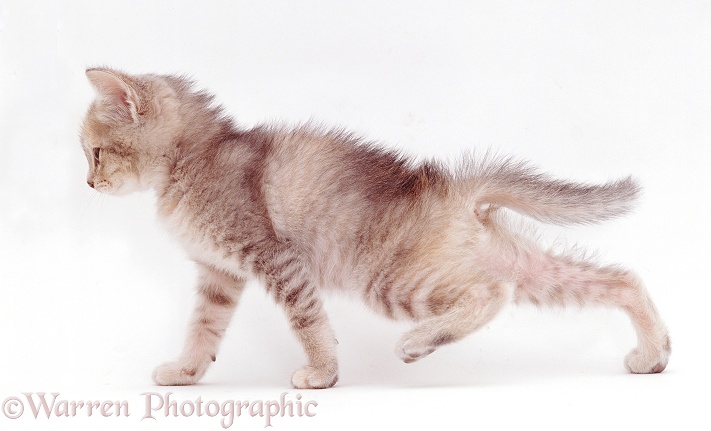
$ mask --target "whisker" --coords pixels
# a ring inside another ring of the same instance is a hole
[[[84,219],[90,206],[93,204],[95,200],[97,195],[99,195],[99,193],[97,192],[93,192],[95,193],[92,193],[83,210],[81,213],[80,218]]]

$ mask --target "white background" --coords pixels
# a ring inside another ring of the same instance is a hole
[[[220,429],[219,417],[144,419],[143,392],[169,392],[151,384],[153,367],[178,355],[192,306],[194,269],[156,220],[151,194],[114,198],[97,194],[85,185],[86,162],[78,142],[78,126],[93,93],[83,74],[86,66],[107,65],[133,72],[187,73],[211,91],[246,128],[264,121],[294,124],[312,119],[349,129],[420,157],[454,157],[464,150],[490,148],[527,159],[560,177],[594,182],[632,174],[644,185],[644,196],[634,215],[602,225],[569,229],[542,227],[543,242],[586,246],[606,262],[620,262],[640,272],[672,333],[674,353],[666,373],[644,377],[626,374],[621,361],[635,341],[627,317],[615,310],[540,310],[510,307],[482,331],[417,363],[405,366],[393,354],[394,344],[407,325],[385,321],[350,299],[333,297],[326,302],[339,341],[340,383],[326,391],[295,391],[288,386],[290,375],[305,359],[281,312],[255,284],[245,295],[216,362],[199,386],[172,389],[175,400],[272,400],[285,391],[319,403],[314,418],[276,418],[275,429],[690,429],[708,427],[709,347],[709,187],[711,87],[711,8],[708,2],[609,1],[571,2],[282,1],[226,2],[39,2],[3,0],[0,8],[0,401],[25,392],[59,392],[65,400],[128,400],[130,418],[85,417],[33,419],[28,411],[14,422],[0,415],[2,429]],[[242,416],[231,429],[263,429],[264,419]]]

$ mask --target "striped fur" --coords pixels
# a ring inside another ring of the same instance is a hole
[[[602,304],[621,308],[629,315],[639,336],[637,346],[624,361],[632,373],[661,372],[671,354],[668,333],[640,280],[630,272],[544,251],[532,240],[510,229],[498,208],[503,206],[548,223],[591,223],[622,215],[630,209],[639,189],[630,178],[602,185],[586,185],[553,179],[511,159],[469,157],[455,170],[434,161],[415,162],[341,131],[325,131],[307,126],[290,129],[265,126],[242,130],[224,116],[210,94],[193,90],[191,82],[175,76],[131,75],[108,69],[89,69],[87,75],[99,94],[89,109],[82,130],[82,143],[90,166],[87,182],[99,192],[113,194],[153,188],[158,196],[158,214],[200,267],[199,299],[183,353],[177,361],[157,367],[153,380],[162,385],[195,384],[216,358],[220,342],[247,278],[258,278],[287,317],[306,354],[309,363],[292,376],[296,388],[327,388],[337,382],[336,342],[320,299],[320,291],[328,289],[352,291],[378,312],[390,318],[411,320],[415,325],[396,346],[396,354],[408,364],[427,355],[440,346],[460,340],[489,321],[509,302],[528,302],[541,305]]]

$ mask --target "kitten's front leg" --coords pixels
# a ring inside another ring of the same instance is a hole
[[[336,340],[320,300],[313,288],[310,293],[304,293],[303,297],[299,300],[300,304],[289,304],[285,303],[286,311],[291,326],[302,345],[308,357],[308,365],[294,373],[292,377],[292,385],[299,389],[320,389],[332,387],[338,381],[338,368],[336,354]]]
[[[332,387],[338,381],[338,368],[336,354],[336,340],[316,288],[310,280],[296,256],[278,256],[275,260],[285,262],[268,271],[267,282],[267,288],[274,297],[277,302],[283,306],[292,329],[302,345],[308,358],[308,365],[294,373],[292,377],[292,384],[295,388],[304,389],[319,389]]]
[[[199,263],[200,276],[198,287],[198,300],[193,314],[191,326],[182,354],[177,361],[164,364],[156,368],[153,374],[153,380],[160,385],[190,385],[196,383],[205,373],[209,365],[216,360],[216,356],[219,345],[235,309],[244,287],[246,281],[212,269]]]

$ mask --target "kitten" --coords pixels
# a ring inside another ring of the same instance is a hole
[[[619,307],[629,315],[638,335],[638,345],[625,358],[626,369],[634,373],[657,373],[665,370],[670,354],[669,335],[641,281],[629,270],[592,263],[540,249],[533,241],[507,227],[504,215],[498,208],[505,207],[543,222],[559,224],[592,223],[621,215],[630,210],[640,188],[629,178],[601,185],[588,185],[554,180],[523,163],[501,158],[466,159],[458,169],[449,169],[433,161],[416,163],[340,131],[324,131],[306,127],[289,129],[266,126],[239,129],[206,92],[194,90],[192,82],[177,76],[132,75],[109,69],[87,69],[87,77],[98,93],[84,120],[80,139],[89,163],[88,184],[99,192],[116,195],[147,189],[156,191],[159,217],[182,242],[199,269],[198,300],[183,352],[177,361],[159,366],[152,376],[159,385],[188,385],[198,382],[216,356],[219,345],[248,278],[258,278],[285,313],[308,358],[308,364],[293,374],[292,383],[295,388],[329,388],[337,382],[336,340],[321,302],[320,289],[337,289],[355,292],[373,309],[392,319],[409,319],[416,324],[396,345],[396,353],[406,364],[421,359],[440,346],[460,340],[487,323],[509,302],[544,305],[601,304]]]

